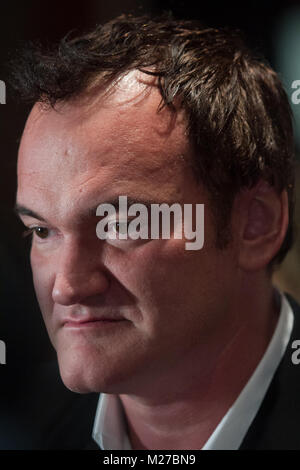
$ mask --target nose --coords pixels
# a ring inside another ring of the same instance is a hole
[[[102,295],[105,293],[109,286],[109,279],[101,260],[93,253],[90,253],[87,249],[83,250],[76,246],[72,245],[69,249],[66,246],[64,253],[61,253],[57,267],[55,279],[52,292],[52,298],[54,302],[65,306],[72,305],[86,301],[92,297]]]

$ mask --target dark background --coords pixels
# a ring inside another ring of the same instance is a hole
[[[0,404],[9,408],[9,404],[19,400],[22,393],[30,393],[30,384],[36,368],[55,355],[48,339],[34,295],[28,258],[29,244],[21,237],[22,225],[16,218],[13,212],[16,190],[16,163],[18,144],[29,109],[13,101],[9,88],[9,79],[6,74],[5,65],[21,40],[39,40],[45,43],[57,41],[71,30],[83,32],[122,13],[142,14],[147,13],[157,14],[163,11],[172,11],[176,18],[196,18],[202,21],[203,25],[215,27],[226,26],[242,30],[249,45],[258,52],[263,54],[280,75],[290,97],[291,93],[291,80],[300,79],[300,2],[288,1],[276,3],[269,1],[258,1],[233,3],[227,2],[222,3],[195,1],[124,0],[69,2],[60,1],[42,2],[34,0],[25,2],[7,1],[1,3],[0,10],[0,79],[6,82],[8,90],[5,105],[0,105],[0,225],[0,340],[5,341],[7,350],[7,365],[0,365]],[[300,298],[299,276],[300,250],[297,243],[280,270],[275,276],[275,280],[281,288],[292,293],[296,298]],[[293,32],[293,44],[289,45],[288,32]],[[298,65],[297,30],[299,29],[299,63]],[[296,118],[295,124],[296,136],[298,131],[298,122]],[[299,218],[297,205],[296,214],[296,226]],[[293,108],[296,117],[298,111],[294,104]]]

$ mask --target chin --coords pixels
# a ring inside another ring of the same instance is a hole
[[[113,365],[93,357],[88,361],[84,360],[76,355],[70,355],[66,354],[60,355],[58,353],[58,361],[61,378],[65,386],[70,390],[74,392],[83,394],[88,393],[119,393],[124,389],[121,385],[122,381],[122,367],[113,368]]]
[[[93,367],[78,363],[78,361],[75,361],[63,358],[64,359],[59,359],[59,367],[61,378],[65,386],[70,390],[74,392],[83,394],[87,393],[98,392],[103,392],[104,384],[101,383],[101,377],[99,377],[99,371],[96,376],[96,372]]]

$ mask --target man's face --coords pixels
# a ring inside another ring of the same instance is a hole
[[[32,237],[31,262],[36,293],[51,340],[57,352],[61,375],[67,387],[79,392],[98,391],[110,393],[129,393],[151,388],[163,378],[167,380],[197,359],[197,367],[204,366],[209,345],[221,343],[230,322],[226,314],[229,309],[234,273],[234,256],[231,250],[218,251],[215,247],[215,233],[207,196],[203,188],[195,179],[189,164],[192,154],[188,143],[182,113],[172,115],[168,109],[156,112],[161,98],[157,88],[148,86],[145,93],[135,79],[123,81],[111,96],[97,100],[91,105],[78,100],[59,106],[57,110],[42,110],[38,104],[33,108],[24,131],[19,152],[17,203],[31,210],[35,215],[21,215],[26,227],[43,227]],[[176,203],[205,204],[205,223],[204,248],[198,251],[186,251],[184,239],[121,240],[111,243],[99,239],[96,234],[97,217],[95,208],[101,203],[115,201],[119,195],[125,195],[132,200],[171,204]]]

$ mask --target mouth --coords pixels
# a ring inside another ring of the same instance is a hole
[[[65,320],[63,323],[63,327],[68,328],[73,328],[77,329],[84,328],[99,328],[103,327],[116,326],[120,324],[121,323],[128,322],[128,320],[123,318],[112,319],[110,318],[94,318],[90,319],[77,321],[70,319]]]

